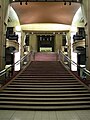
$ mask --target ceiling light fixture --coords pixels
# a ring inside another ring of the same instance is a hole
[[[25,5],[27,5],[27,1],[26,0]]]
[[[22,2],[20,2],[20,5],[22,5]]]
[[[71,5],[71,2],[69,2],[69,5]]]
[[[66,5],[66,2],[64,2],[64,5]]]

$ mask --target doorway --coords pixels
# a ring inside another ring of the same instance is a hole
[[[38,46],[38,50],[36,51],[41,52],[54,52],[54,40],[55,36],[53,35],[39,35],[37,36]]]

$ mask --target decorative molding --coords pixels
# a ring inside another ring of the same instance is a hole
[[[79,47],[81,47],[85,48],[86,47],[85,44],[85,40],[78,40],[74,42],[73,45],[73,51],[77,53],[80,52],[76,49]]]
[[[19,43],[15,40],[6,40],[6,49],[8,47],[12,47],[16,48],[16,51],[19,51]]]

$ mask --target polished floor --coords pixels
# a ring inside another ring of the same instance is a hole
[[[79,111],[81,110],[75,111],[77,110],[73,111],[74,110],[70,111],[16,111],[4,110],[0,110],[0,120],[90,120],[90,110],[83,110]]]

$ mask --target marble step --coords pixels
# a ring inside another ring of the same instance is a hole
[[[20,74],[20,76],[24,75],[22,76],[26,75],[25,76],[29,75],[34,76],[62,76],[66,75],[69,76],[67,75],[73,76],[71,74],[67,73],[58,73],[60,74],[55,73],[51,74],[47,72],[46,74],[40,74],[42,73],[35,74],[34,71],[31,75],[28,71],[28,74],[25,70],[25,72]]]
[[[40,77],[34,78],[24,77],[20,78],[22,77],[17,77],[16,79],[29,80],[75,80],[75,78],[71,77],[73,78],[65,78],[67,77],[63,78],[64,77],[58,78],[52,78],[54,77],[50,78],[38,78]]]
[[[50,106],[44,106],[46,105],[42,106],[44,105],[40,106],[39,105],[35,106],[31,105],[32,106],[28,106],[14,105],[15,106],[11,105],[0,105],[0,109],[3,110],[86,110],[90,109],[90,105],[75,105],[65,106],[67,105],[63,106],[57,106],[59,105]]]
[[[3,92],[0,94],[0,97],[15,97],[15,100],[16,98],[21,97],[21,98],[24,97],[24,98],[71,98],[72,97],[72,98],[77,98],[78,97],[79,98],[79,97],[90,97],[90,93],[87,92],[83,92],[83,93],[74,93],[74,94],[73,93],[66,93],[67,92],[60,94],[58,93],[57,95],[56,93],[50,92],[49,93],[46,92],[46,93],[43,94],[43,93],[38,91],[38,92],[36,92],[34,93],[32,92],[32,93],[28,93],[26,94],[26,93],[15,93],[13,94],[13,92],[8,93],[8,92]],[[33,94],[32,94],[33,93]]]
[[[62,94],[66,95],[67,94],[81,94],[89,92],[87,90],[78,90],[72,91],[74,90],[70,90],[66,91],[68,90],[64,91],[66,90],[60,91],[62,90],[58,91],[60,90],[52,90],[50,91],[46,90],[48,91],[44,90],[30,90],[32,91],[28,90],[24,91],[26,90],[16,90],[18,89],[11,90],[13,91],[6,89],[8,90],[3,90],[1,94],[0,95],[4,93],[7,94],[11,93],[12,94],[27,94],[25,95],[30,94],[35,94],[33,95],[38,94],[43,94],[43,95],[47,94],[51,95],[49,94],[60,94],[58,95]],[[90,93],[89,93],[89,94],[90,94]]]
[[[8,87],[11,88],[9,87],[14,88],[43,88],[41,87],[46,88],[84,88],[84,86],[82,85],[73,85],[75,84],[71,85],[59,85],[57,84],[58,85],[52,84],[54,85],[50,84],[45,84],[39,85],[41,84],[36,85],[34,84],[30,85],[32,84],[26,85],[19,85],[21,84],[17,85],[19,84],[15,85],[9,84],[11,85],[6,86]]]
[[[56,105],[60,106],[64,106],[67,105],[65,106],[78,105],[89,105],[90,107],[90,101],[86,101],[83,100],[79,101],[64,101],[60,102],[62,101],[58,102],[50,102],[52,101],[48,102],[50,101],[46,102],[40,102],[42,101],[38,102],[35,102],[31,101],[33,102],[27,101],[29,102],[23,101],[6,101],[8,102],[4,101],[0,101],[0,105],[22,105],[22,106],[26,105],[30,106],[31,105],[35,106],[33,105],[38,106],[36,105],[43,106],[41,105],[49,106],[54,105],[52,106]]]
[[[72,84],[77,83],[81,83],[77,80],[64,80],[66,79],[62,80],[46,80],[38,79],[40,80],[36,79],[38,80],[34,79],[33,80],[21,79],[16,79],[12,82],[25,83],[42,83],[40,82],[45,83],[74,83]]]
[[[43,98],[36,97],[38,98],[33,98],[35,97],[31,98],[26,96],[27,97],[22,96],[24,97],[19,97],[19,96],[15,98],[16,97],[10,96],[12,97],[5,96],[7,97],[0,97],[0,101],[39,101],[40,102],[45,101],[43,102],[52,101],[58,101],[56,102],[65,101],[86,101],[90,100],[90,97],[73,97],[72,99],[72,96],[68,98],[62,98],[64,97],[58,98],[54,98],[56,97],[50,98],[52,97],[48,98],[43,97],[45,98],[41,97]]]
[[[56,90],[59,91],[75,91],[82,90],[83,93],[83,90],[88,90],[84,87],[80,88],[76,88],[72,87],[74,88],[69,88],[65,87],[61,88],[54,87],[53,89],[53,87],[49,88],[51,87],[46,88],[42,87],[37,87],[33,88],[35,87],[29,88],[16,88],[14,87],[10,88],[12,87],[8,87],[3,90],[12,90],[10,91],[15,90],[19,90],[26,91],[37,90],[46,91],[44,90],[49,91],[53,91],[51,90],[56,91]]]
[[[44,76],[37,75],[39,76],[26,75],[21,75],[17,77],[20,78],[25,78],[23,77],[28,78],[75,78],[73,76],[69,75],[70,76],[65,75],[61,75],[53,76],[48,76],[42,75]]]
[[[78,82],[72,83],[60,83],[52,82],[54,83],[50,82],[49,84],[49,82],[43,83],[45,82],[41,82],[37,83],[39,82],[32,83],[34,82],[27,83],[23,82],[25,83],[21,82],[16,81],[18,82],[12,81],[14,82],[10,83],[10,85],[73,85],[71,86],[76,85],[82,85]]]

